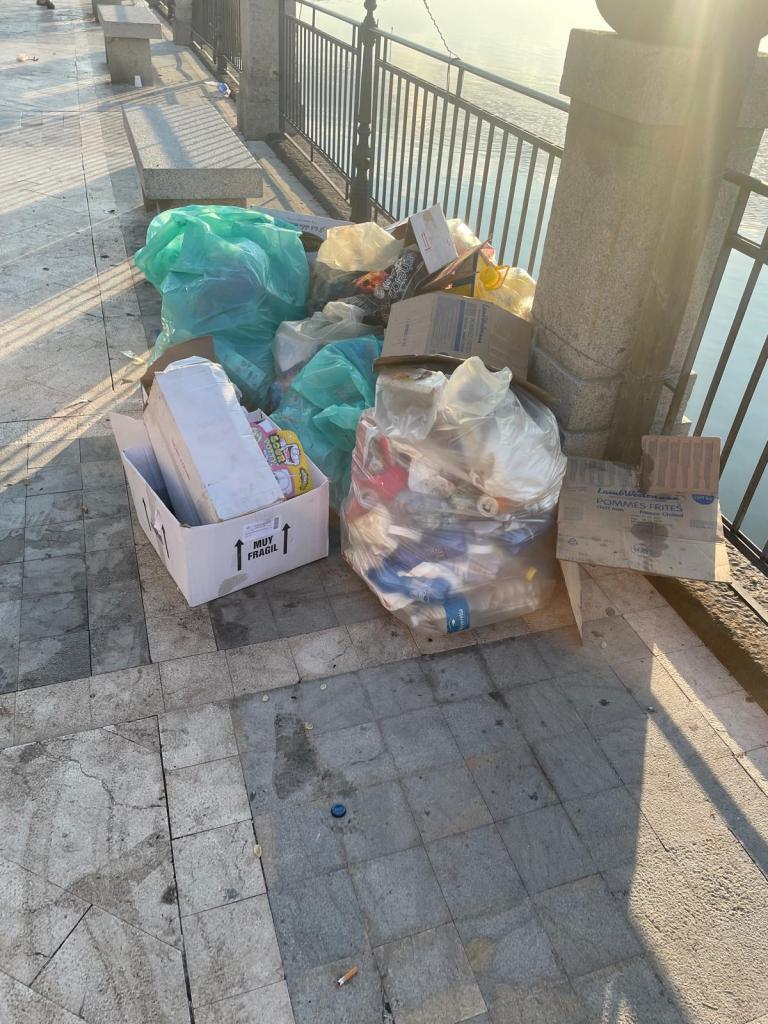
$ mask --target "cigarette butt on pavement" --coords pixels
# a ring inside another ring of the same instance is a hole
[[[353,966],[344,974],[337,980],[336,985],[339,988],[343,987],[346,983],[352,979],[358,972],[358,966]]]

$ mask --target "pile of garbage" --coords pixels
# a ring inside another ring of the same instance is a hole
[[[375,223],[335,225],[315,235],[305,218],[230,207],[192,206],[163,212],[154,219],[135,262],[162,295],[162,327],[152,360],[163,360],[168,384],[155,385],[149,400],[147,427],[176,516],[187,526],[226,522],[262,509],[276,512],[264,527],[269,539],[246,557],[280,553],[272,535],[279,521],[287,536],[292,526],[278,505],[306,497],[317,477],[324,497],[341,515],[344,556],[391,612],[417,629],[446,633],[532,611],[547,600],[555,579],[555,511],[565,467],[555,417],[526,384],[535,281],[521,269],[497,265],[491,241],[482,242],[461,220],[447,220],[437,205],[386,229]],[[204,416],[193,397],[175,405],[172,444],[159,431],[161,396],[182,382],[181,370],[192,385],[205,377],[222,423]],[[198,487],[214,502],[208,507],[178,485],[187,468],[178,463],[174,437],[186,434],[194,441]],[[205,340],[222,377],[194,357],[167,364],[175,348]],[[256,536],[256,526],[235,542],[237,575],[225,578],[221,587],[244,586],[243,546]],[[217,512],[214,499],[224,479],[238,501]],[[448,368],[430,366],[441,353],[458,357]]]
[[[534,611],[548,600],[556,578],[554,547],[557,500],[566,465],[554,415],[521,387],[514,387],[509,369],[491,373],[477,357],[470,357],[448,377],[442,371],[414,368],[383,370],[377,382],[375,407],[361,417],[353,460],[350,491],[342,509],[342,549],[346,559],[392,613],[413,628],[429,633],[449,633]]]

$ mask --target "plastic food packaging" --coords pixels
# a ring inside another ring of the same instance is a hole
[[[326,239],[319,248],[313,267],[310,301],[310,312],[319,311],[329,302],[352,295],[356,290],[355,281],[363,275],[373,272],[385,271],[392,266],[403,248],[403,244],[373,221],[328,229]]]
[[[322,311],[300,321],[288,321],[281,323],[277,329],[272,346],[276,377],[272,403],[276,405],[296,375],[322,346],[330,342],[360,337],[370,332],[362,323],[362,311],[354,306],[341,301],[328,303]]]
[[[306,453],[330,480],[330,503],[337,510],[349,490],[351,460],[358,422],[363,411],[374,404],[376,377],[372,365],[381,353],[382,342],[372,335],[328,344],[320,349],[294,379],[271,418],[280,428],[293,431],[300,437]]]
[[[281,488],[284,498],[291,498],[309,491],[313,486],[309,463],[299,439],[295,432],[279,428],[273,421],[260,410],[248,415],[248,421],[252,428],[254,436],[270,468]]]
[[[390,612],[413,628],[435,635],[493,623],[535,610],[547,602],[556,579],[555,538],[556,506],[566,463],[553,413],[521,388],[510,389],[511,371],[491,373],[478,358],[469,358],[448,378],[442,373],[416,368],[386,370],[377,381],[375,407],[361,417],[352,462],[351,487],[341,511],[343,555]]]
[[[153,350],[154,359],[174,344],[204,335],[212,335],[216,357],[240,390],[245,404],[251,408],[267,405],[274,374],[272,343],[277,326],[283,321],[304,318],[310,276],[298,228],[259,211],[226,206],[191,206],[165,211],[154,218],[148,228],[146,245],[135,255],[135,263],[162,295],[162,331]]]
[[[524,270],[507,266],[499,266],[488,262],[485,267],[477,273],[474,297],[492,302],[509,312],[525,319],[530,319],[536,284],[533,278]]]

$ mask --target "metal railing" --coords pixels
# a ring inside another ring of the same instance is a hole
[[[240,0],[194,0],[192,16],[192,41],[193,47],[212,70],[221,78],[230,75],[236,79],[242,68],[240,33]]]
[[[693,434],[711,433],[724,437],[721,456],[721,492],[726,530],[731,540],[752,558],[768,568],[768,376],[764,371],[768,362],[768,336],[760,340],[768,322],[768,190],[767,182],[738,172],[727,172],[724,178],[738,189],[732,215],[691,340],[663,429],[671,430],[683,410],[690,372],[699,367],[700,357],[719,353],[710,373],[704,373],[700,395],[695,389],[686,411],[695,415]]]
[[[523,97],[559,113],[568,111],[568,103],[482,69],[304,0],[296,13],[284,5],[281,18],[281,113],[286,134],[324,172],[331,185],[348,201],[352,195],[356,161],[364,160],[373,216],[398,220],[419,209],[440,202],[449,217],[461,217],[481,239],[494,238],[499,262],[510,262],[537,271],[563,147],[516,123],[506,112],[514,106],[509,97]],[[370,111],[370,140],[361,156],[358,117],[364,108]],[[372,47],[371,80],[366,82],[363,72],[364,46]]]

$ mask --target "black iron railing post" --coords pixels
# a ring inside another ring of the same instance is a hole
[[[371,173],[372,161],[371,128],[373,105],[374,50],[376,43],[374,12],[377,6],[377,0],[365,0],[366,15],[360,29],[359,40],[358,102],[353,153],[353,173],[350,193],[351,217],[354,222],[368,221],[371,217]]]

